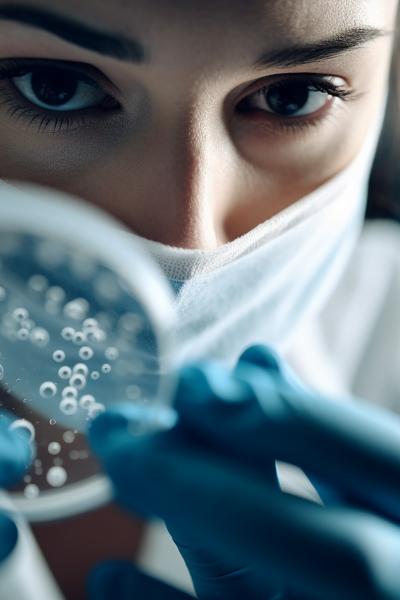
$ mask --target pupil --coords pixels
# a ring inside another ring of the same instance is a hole
[[[51,106],[59,106],[65,104],[75,95],[79,83],[76,75],[66,73],[65,71],[61,73],[60,70],[50,70],[49,69],[32,72],[31,85],[34,92],[40,101]]]
[[[273,86],[267,91],[266,100],[270,108],[275,112],[282,115],[291,115],[295,113],[305,106],[309,98],[309,88],[306,84],[293,83],[289,83]]]

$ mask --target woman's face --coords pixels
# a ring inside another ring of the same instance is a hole
[[[398,0],[173,0],[57,0],[28,0],[21,9],[19,1],[0,2],[0,178],[27,180],[73,193],[117,216],[139,235],[178,247],[210,249],[239,236],[302,197],[344,168],[358,152],[373,118],[383,103],[392,47]]]

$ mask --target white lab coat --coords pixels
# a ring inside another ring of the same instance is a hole
[[[400,358],[400,321],[397,314],[400,301],[400,228],[397,224],[386,221],[372,221],[365,224],[362,235],[345,272],[332,296],[319,315],[303,325],[285,358],[302,379],[317,391],[343,398],[351,394],[370,402],[382,405],[394,411],[400,411],[400,378],[398,374],[398,366]],[[148,528],[138,563],[151,574],[187,591],[193,590],[183,561],[162,524],[156,523]],[[0,600],[37,600],[59,600],[62,596],[57,596],[50,574],[48,583],[42,566],[40,572],[41,582],[32,573],[26,572],[26,577],[30,582],[23,594],[12,588],[10,582],[10,570],[23,558],[18,561],[8,561],[0,571]],[[279,468],[281,487],[287,491],[318,500],[316,492],[300,470],[280,463]],[[39,553],[38,547],[32,545],[32,552]],[[35,594],[35,580],[38,588]]]

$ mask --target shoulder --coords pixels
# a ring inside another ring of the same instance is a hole
[[[357,246],[337,287],[321,314],[321,325],[326,343],[329,347],[335,359],[346,373],[346,378],[354,394],[372,401],[386,404],[391,403],[395,393],[399,398],[400,380],[397,373],[400,356],[400,321],[399,317],[400,289],[400,227],[397,223],[385,220],[366,221]]]
[[[373,221],[367,221],[364,225],[360,238],[336,291],[339,296],[364,292],[366,287],[370,289],[369,300],[377,300],[377,295],[393,283],[393,277],[398,277],[400,270],[400,225],[395,222],[384,220],[377,220]]]
[[[372,312],[377,317],[382,304],[387,302],[393,294],[400,292],[397,287],[400,275],[400,225],[390,221],[378,220],[365,223],[357,245],[335,290],[327,304],[326,309],[332,316],[334,312],[339,310],[342,316],[357,307],[358,314],[369,314],[372,318]]]
[[[366,221],[363,228],[359,243],[354,254],[355,259],[364,259],[366,255],[376,263],[379,260],[388,267],[392,266],[397,269],[400,267],[400,225],[394,221],[384,220],[375,220],[373,221]],[[375,259],[372,258],[375,254]]]

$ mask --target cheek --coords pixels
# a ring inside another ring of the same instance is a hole
[[[224,226],[228,239],[232,240],[255,227],[310,193],[344,169],[355,157],[361,148],[371,124],[383,102],[382,87],[380,92],[370,96],[363,106],[353,107],[346,107],[339,117],[330,119],[322,126],[299,133],[272,136],[270,131],[256,129],[243,131],[239,146],[246,155],[248,164],[257,165],[255,170],[252,165],[241,179],[241,184],[236,201],[226,216]],[[352,135],[345,135],[350,131]]]
[[[69,176],[76,176],[90,164],[94,161],[101,159],[101,146],[96,147],[94,144],[86,145],[79,144],[73,145],[74,151],[71,150],[71,145],[63,144],[55,141],[47,140],[39,135],[35,141],[31,136],[26,134],[23,136],[1,136],[0,149],[0,177],[7,177],[13,179],[27,180],[36,183],[51,184]]]
[[[292,130],[273,130],[260,122],[251,124],[238,133],[237,137],[239,150],[248,163],[254,166],[259,174],[264,174],[266,178],[271,179],[282,188],[295,184],[299,191],[302,184],[306,187],[324,180],[334,174],[346,165],[356,153],[361,144],[366,127],[362,120],[355,121],[350,113],[355,111],[348,111],[347,115],[337,115],[326,119],[324,123],[304,129]],[[352,136],[344,135],[349,128],[352,132]]]
[[[37,131],[34,127],[20,125],[14,126],[5,123],[0,121],[0,178],[16,179],[57,186],[61,186],[65,182],[78,178],[95,166],[100,167],[108,162],[109,158],[127,138],[127,129],[122,123],[118,122],[102,127],[88,124],[86,128],[82,128],[76,131],[55,134]]]

